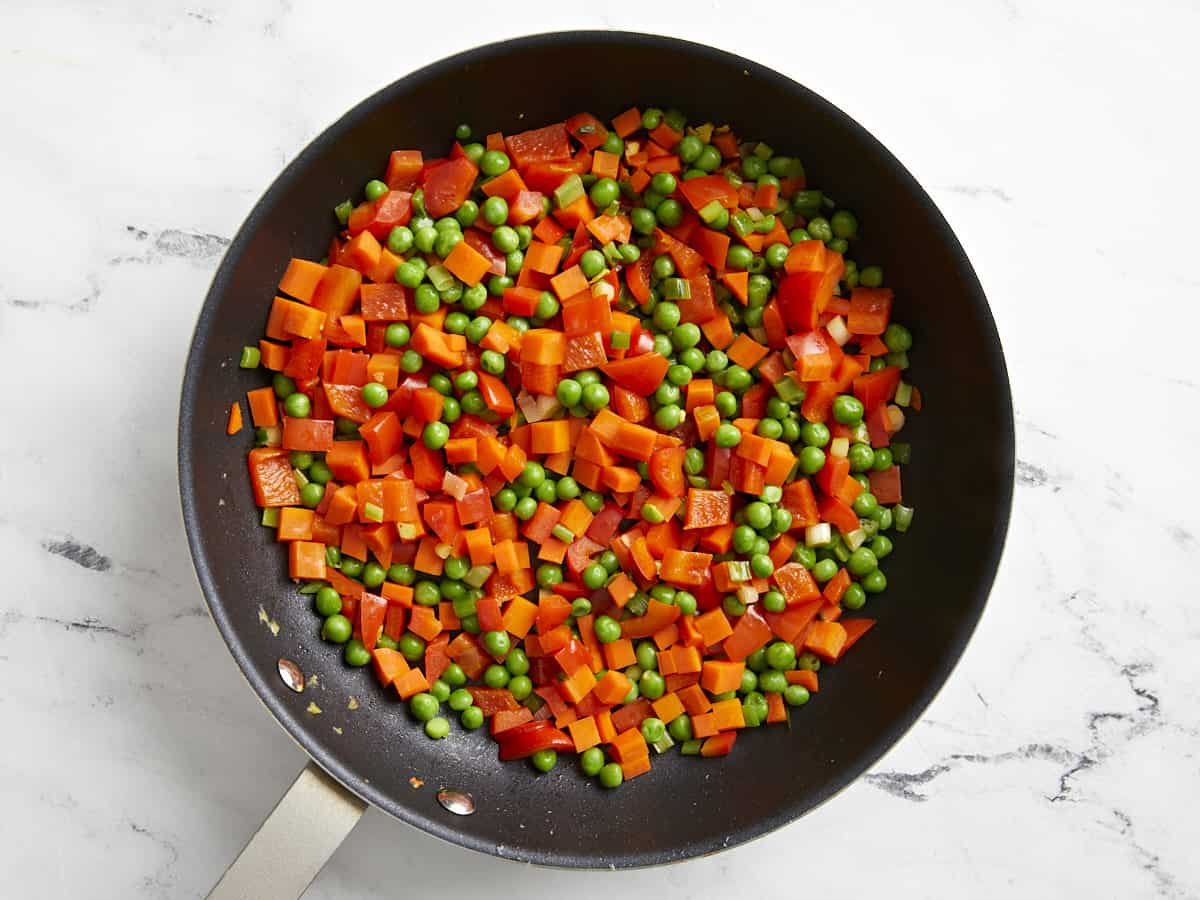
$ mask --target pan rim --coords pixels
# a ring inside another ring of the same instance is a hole
[[[1000,339],[984,290],[959,240],[932,199],[902,163],[873,134],[825,98],[774,69],[719,48],[656,34],[611,30],[574,30],[533,34],[476,46],[426,65],[381,88],[349,109],[317,135],[274,179],[254,205],[231,242],[213,278],[197,319],[183,377],[178,428],[178,473],[183,519],[193,565],[207,608],[242,675],[285,733],[310,757],[345,788],[377,808],[444,841],[500,858],[559,868],[640,868],[704,856],[758,839],[810,813],[857,781],[909,732],[952,676],[981,620],[1003,555],[1010,520],[1015,470],[1015,425],[1010,382]],[[196,472],[192,462],[194,430],[192,413],[199,390],[200,361],[205,357],[218,304],[226,292],[232,272],[263,217],[270,198],[282,191],[347,129],[387,101],[393,93],[497,55],[579,43],[647,46],[685,51],[699,58],[738,66],[751,78],[775,81],[858,132],[884,163],[892,168],[914,200],[928,211],[938,233],[932,235],[955,255],[966,279],[965,290],[977,308],[1002,409],[996,427],[998,454],[1006,475],[996,505],[992,540],[981,569],[980,588],[972,599],[969,617],[922,692],[898,720],[876,738],[872,747],[829,779],[814,799],[790,803],[778,813],[758,819],[729,836],[691,843],[681,851],[629,852],[603,860],[577,852],[529,851],[507,848],[458,830],[452,823],[421,812],[388,795],[310,739],[310,729],[269,690],[266,680],[248,662],[249,652],[240,640],[217,590],[201,533],[194,486]]]

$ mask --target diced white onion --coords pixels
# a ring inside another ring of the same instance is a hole
[[[761,326],[755,326],[748,329],[749,334],[759,343],[764,344],[767,342],[767,335],[765,329]]]
[[[452,555],[453,549],[452,544],[440,543],[435,546],[435,554],[440,558],[444,560],[448,558]]]
[[[851,441],[859,443],[869,443],[869,429],[864,422],[860,422],[852,428]]]
[[[265,435],[264,446],[271,447],[280,447],[282,444],[282,426],[277,425],[264,427]]]
[[[595,297],[602,297],[610,304],[615,296],[615,291],[609,280],[601,280],[593,284],[592,289],[592,295]],[[603,274],[599,277],[604,277]]]
[[[851,338],[851,334],[847,327],[845,320],[840,316],[836,316],[825,326],[829,334],[839,346],[843,346],[849,342]]]
[[[761,220],[765,217],[763,212],[758,207],[750,207],[745,210],[746,214],[753,220],[756,222]]]
[[[468,484],[465,480],[450,471],[446,471],[444,475],[442,488],[443,492],[457,500],[462,500],[467,492]]]
[[[398,526],[398,534],[401,540],[414,540],[417,536],[417,529],[415,524],[409,523],[400,523]]]
[[[805,532],[805,542],[807,546],[812,547],[823,546],[829,543],[832,539],[832,531],[829,523],[820,523],[806,527]]]
[[[837,457],[844,457],[848,456],[849,444],[849,439],[845,437],[839,437],[834,439],[830,442],[829,451],[829,455]]]
[[[625,141],[625,151],[626,159],[629,160],[640,151],[640,141]]]
[[[894,433],[902,429],[906,420],[904,412],[897,406],[893,404],[889,404],[886,409],[890,424],[890,431]]]
[[[856,550],[863,544],[866,539],[866,533],[863,529],[859,528],[844,536],[844,541],[851,550]]]
[[[473,588],[482,588],[492,574],[493,570],[493,566],[481,565],[479,566],[473,566],[462,580]]]
[[[532,423],[538,422],[549,418],[557,413],[561,407],[555,395],[533,395],[522,388],[517,398],[517,404],[521,410],[527,422]]]
[[[898,386],[895,395],[895,403],[902,407],[906,407],[910,406],[912,397],[912,386],[902,381]]]
[[[743,584],[738,587],[736,593],[739,601],[744,605],[748,606],[758,601],[758,594],[753,586]]]

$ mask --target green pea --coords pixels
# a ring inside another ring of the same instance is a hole
[[[618,763],[613,762],[604,765],[600,770],[598,774],[599,782],[603,787],[610,789],[614,789],[620,786],[623,781],[623,773],[621,767]]]
[[[846,567],[850,574],[856,577],[863,577],[878,569],[878,561],[874,553],[866,547],[860,547],[852,552],[846,563]]]
[[[812,572],[814,578],[819,582],[824,583],[829,581],[837,574],[838,568],[836,561],[832,559],[822,559],[813,567]]]
[[[695,167],[709,173],[714,172],[720,165],[722,161],[721,155],[715,146],[708,144],[704,146],[694,162]]]
[[[362,575],[362,580],[365,586],[369,588],[377,588],[381,586],[386,579],[386,571],[382,566],[375,562],[369,562],[365,564]]]
[[[691,347],[684,350],[677,355],[678,363],[694,373],[700,371],[703,367],[705,359],[704,352],[695,347]]]
[[[788,246],[782,243],[775,243],[768,246],[764,252],[764,258],[768,266],[773,269],[780,269],[785,265],[789,250]]]
[[[744,368],[738,365],[734,365],[727,368],[723,374],[724,385],[732,391],[742,391],[748,389],[753,382],[753,376]]]
[[[796,649],[791,643],[784,641],[774,641],[766,649],[766,662],[770,668],[780,671],[785,671],[793,668],[796,660]]]
[[[746,611],[746,605],[734,594],[729,594],[723,598],[722,605],[723,610],[730,616],[742,616]]]
[[[482,639],[483,647],[488,653],[494,657],[499,658],[505,657],[511,649],[511,641],[507,632],[503,631],[487,631],[483,633]]]
[[[601,252],[593,249],[589,249],[582,254],[578,263],[585,278],[592,279],[599,275],[606,269],[606,262],[605,258]]]
[[[810,693],[803,685],[796,684],[788,685],[783,691],[783,697],[786,704],[790,706],[801,706],[807,703],[810,698]]]
[[[644,207],[635,207],[629,213],[633,231],[639,234],[646,235],[651,235],[659,223],[653,211]]]
[[[308,476],[309,480],[323,486],[332,480],[332,472],[323,460],[315,460],[308,469]]]
[[[302,505],[311,509],[316,507],[320,504],[324,497],[325,489],[324,485],[315,483],[310,481],[300,488],[300,497]]]
[[[741,441],[741,432],[734,426],[728,423],[721,423],[714,434],[714,440],[717,446],[721,448],[732,448],[738,446]]]
[[[592,747],[582,753],[579,758],[581,770],[587,777],[595,777],[600,773],[605,764],[605,757],[603,751],[600,747]]]
[[[538,584],[542,587],[548,589],[562,583],[563,579],[562,568],[557,564],[546,563],[538,567],[536,571],[536,579]]]
[[[870,549],[878,559],[882,559],[890,555],[893,550],[893,543],[891,539],[885,535],[879,534],[869,544]]]
[[[331,587],[323,586],[317,592],[314,599],[316,611],[323,617],[329,617],[340,613],[342,606],[342,601],[338,592]]]
[[[605,177],[597,180],[592,186],[589,192],[590,199],[597,209],[603,210],[619,199],[620,195],[620,188],[615,180]]]
[[[798,656],[796,666],[799,669],[814,671],[819,671],[821,667],[821,663],[820,659],[810,652],[806,651]]]
[[[852,505],[855,513],[861,518],[869,517],[877,507],[878,503],[874,495],[869,491],[863,491],[855,499]]]
[[[868,444],[862,443],[853,443],[848,452],[848,457],[851,471],[855,473],[867,472],[872,466],[874,461],[874,453],[872,449]]]
[[[866,287],[878,287],[882,286],[884,279],[884,275],[882,267],[875,265],[871,265],[863,268],[860,272],[859,278],[862,285]]]
[[[598,641],[603,644],[612,643],[620,639],[621,635],[621,624],[611,617],[606,615],[602,615],[597,618],[593,624],[594,632]]]
[[[745,658],[746,667],[753,672],[757,673],[761,673],[767,670],[766,655],[765,647],[760,647]]]
[[[448,426],[441,421],[426,424],[423,430],[422,436],[422,440],[425,446],[432,450],[438,450],[443,448],[449,439],[450,434]]]
[[[862,608],[866,602],[866,593],[862,586],[858,583],[851,583],[847,588],[841,599],[841,605],[846,609],[854,611]]]
[[[667,726],[667,731],[671,738],[677,742],[683,742],[693,739],[693,733],[692,723],[690,717],[684,713],[669,722]]]
[[[486,287],[482,284],[478,284],[465,290],[461,302],[462,308],[469,313],[478,311],[486,302],[488,297],[488,292]]]
[[[490,688],[501,688],[506,687],[511,677],[507,670],[501,665],[493,664],[486,667],[483,677],[484,685]]]
[[[667,198],[653,211],[658,223],[667,228],[677,227],[682,221],[684,211],[681,203],[672,198]]]
[[[460,712],[460,723],[466,730],[476,730],[484,724],[485,718],[481,709],[476,706],[471,706]]]
[[[493,196],[484,201],[482,212],[483,219],[488,224],[494,226],[503,226],[507,219],[509,211],[507,202],[503,197]]]
[[[912,335],[908,328],[897,323],[892,323],[887,326],[883,335],[883,341],[891,352],[906,352],[912,347],[913,341]]]
[[[736,397],[733,393],[726,391],[722,391],[717,393],[714,399],[714,403],[719,414],[724,418],[730,418],[737,414],[739,407],[739,403]],[[740,441],[740,431],[731,445],[729,446],[736,446]]]
[[[769,555],[762,553],[755,553],[751,559],[751,570],[755,577],[765,578],[770,576],[774,571],[774,564]]]
[[[779,420],[765,416],[756,427],[756,432],[758,435],[772,439],[777,439],[781,437],[783,430],[782,424]]]
[[[761,691],[765,693],[782,693],[788,685],[786,678],[783,672],[773,669],[769,669],[758,675],[758,686]]]
[[[409,701],[410,712],[418,721],[426,722],[432,719],[438,714],[440,706],[436,698],[427,692],[421,692],[412,696]]]
[[[818,447],[814,446],[806,446],[800,450],[798,456],[800,471],[807,475],[813,475],[820,471],[824,466],[826,461],[826,455],[824,451]]]
[[[537,508],[537,501],[530,497],[524,497],[518,501],[513,510],[513,514],[520,520],[525,521],[532,518]]]
[[[502,174],[508,170],[511,164],[508,155],[502,151],[496,150],[486,150],[479,161],[479,167],[484,176],[494,177]]]
[[[779,613],[785,611],[787,604],[786,599],[782,593],[773,590],[765,593],[762,597],[761,601],[764,607],[768,612]]]
[[[812,238],[826,242],[833,238],[833,233],[832,228],[828,220],[820,216],[808,219],[806,228]]]
[[[745,506],[744,511],[745,519],[748,525],[757,530],[760,530],[769,526],[772,516],[771,508],[765,503],[761,501],[755,501]]]
[[[609,393],[606,387],[601,384],[590,384],[582,389],[582,403],[584,407],[590,411],[595,412],[608,406],[610,399]]]
[[[675,404],[669,404],[659,408],[655,413],[654,420],[657,427],[663,431],[671,431],[680,426],[686,418],[686,414],[682,407]]]
[[[406,349],[401,357],[401,369],[409,374],[413,374],[420,371],[424,364],[422,356],[417,351],[410,349]]]

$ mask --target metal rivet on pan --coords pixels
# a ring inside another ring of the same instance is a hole
[[[286,658],[280,657],[277,664],[279,674],[284,683],[292,690],[298,693],[303,692],[305,685],[304,675],[296,663]]]
[[[473,814],[476,810],[475,803],[470,793],[453,789],[443,788],[436,793],[437,800],[445,809],[456,815],[465,816]]]

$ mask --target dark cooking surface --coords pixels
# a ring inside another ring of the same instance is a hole
[[[199,320],[185,378],[180,419],[180,478],[185,520],[199,577],[215,620],[249,681],[291,735],[331,774],[365,799],[426,831],[476,850],[540,864],[585,867],[649,865],[701,855],[749,840],[795,819],[846,786],[884,753],[916,719],[947,678],[982,612],[997,566],[1009,517],[1014,447],[1011,401],[999,340],[982,291],[958,242],[926,194],[883,147],[849,118],[806,89],[752,62],[699,45],[626,32],[572,32],[507,41],[463,53],[404,78],[360,104],[309,146],[274,183],[237,235],[213,283]],[[319,619],[286,578],[285,552],[259,524],[246,473],[247,432],[232,439],[223,434],[229,403],[263,382],[262,373],[239,370],[236,354],[259,337],[277,280],[290,256],[321,258],[335,224],[330,209],[381,171],[390,149],[418,147],[431,156],[445,151],[457,123],[511,133],[589,110],[605,121],[633,104],[680,107],[695,121],[729,122],[739,136],[762,140],[804,162],[810,182],[858,214],[863,235],[851,253],[861,263],[881,262],[896,293],[898,318],[912,327],[916,343],[914,378],[926,397],[926,410],[905,426],[915,459],[905,470],[905,497],[917,510],[915,523],[887,564],[890,588],[863,611],[880,622],[842,664],[824,669],[820,694],[793,715],[792,731],[776,727],[744,731],[730,756],[710,761],[665,754],[648,774],[609,792],[583,777],[565,757],[552,774],[536,777],[528,764],[499,764],[492,740],[454,728],[446,741],[429,741],[392,692],[384,696],[370,670],[350,670],[318,636]],[[434,800],[440,785],[470,790],[479,810],[471,817],[453,817]],[[289,656],[320,683],[297,695],[284,686],[275,668],[279,656]],[[259,618],[260,604],[281,628],[277,637]]]

